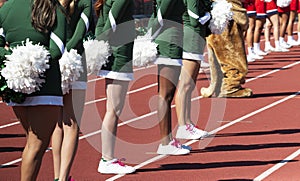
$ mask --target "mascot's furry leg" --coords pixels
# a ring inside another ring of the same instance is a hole
[[[201,95],[204,97],[210,97],[214,95],[214,94],[219,96],[222,83],[223,75],[219,64],[216,59],[215,54],[212,47],[208,43],[207,47],[208,53],[208,61],[210,65],[210,78],[211,78],[209,87],[207,88],[202,88],[201,91]]]
[[[245,83],[245,77],[248,70],[245,50],[244,46],[244,42],[241,29],[238,24],[234,21],[230,21],[230,22],[226,30],[220,35],[212,34],[207,38],[207,44],[209,55],[209,60],[211,72],[211,80],[209,88],[201,88],[201,94],[205,97],[210,97],[214,94],[219,97],[248,97],[252,96],[252,90],[248,88],[243,88],[241,85]]]

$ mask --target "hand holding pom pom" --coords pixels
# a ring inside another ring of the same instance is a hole
[[[229,3],[225,0],[217,0],[212,3],[211,17],[212,17],[210,21],[209,26],[210,29],[213,34],[221,34],[225,29],[226,28],[229,21],[232,20],[233,12],[231,11],[232,5],[233,4]]]
[[[146,66],[154,62],[157,57],[157,44],[152,41],[152,38],[150,33],[147,33],[147,34],[143,36],[139,36],[134,40],[133,53],[133,66],[142,67],[142,66]]]
[[[43,73],[49,68],[48,61],[49,63],[49,52],[42,46],[38,44],[32,44],[32,42],[27,39],[25,44],[16,47],[12,49],[12,55],[6,55],[7,60],[3,62],[5,67],[1,71],[1,75],[5,78],[8,88],[14,90],[15,92],[19,92],[27,94],[30,94],[38,90],[41,85],[44,81],[43,77]]]
[[[63,94],[64,94],[68,93],[71,86],[71,83],[76,81],[80,77],[80,73],[84,71],[83,70],[81,59],[82,58],[81,55],[78,54],[76,50],[72,49],[69,52],[67,51],[64,52],[60,60],[59,61],[61,73],[62,88]]]
[[[108,42],[106,42],[102,40],[101,41],[89,39],[83,43],[85,50],[86,59],[87,65],[87,74],[89,75],[93,74],[97,74],[101,68],[108,60],[108,58],[111,54],[111,50],[109,45]]]

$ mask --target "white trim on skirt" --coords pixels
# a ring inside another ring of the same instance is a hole
[[[182,59],[174,59],[166,57],[158,57],[155,62],[155,64],[162,64],[167,65],[178,66],[182,66]]]
[[[105,70],[101,70],[98,72],[98,76],[100,76],[106,78],[125,81],[130,81],[134,79],[133,77],[133,73],[118,72]]]
[[[76,82],[72,82],[71,85],[71,89],[74,90],[86,90],[87,88],[87,82],[83,81],[74,81]]]
[[[61,96],[33,96],[31,97],[26,97],[25,101],[24,102],[20,104],[12,102],[6,104],[9,106],[30,106],[45,105],[62,106],[63,106],[63,97]]]
[[[183,55],[183,59],[194,60],[200,61],[204,60],[204,58],[203,54],[192,53],[188,52],[183,52],[182,57]]]

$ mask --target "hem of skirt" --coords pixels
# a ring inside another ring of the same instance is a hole
[[[183,59],[194,60],[200,61],[204,60],[204,58],[203,54],[194,53],[188,52],[183,52]]]
[[[25,101],[23,103],[19,103],[11,102],[7,103],[8,106],[32,106],[45,105],[62,106],[63,106],[63,97],[61,96],[34,96],[30,97],[26,97]]]
[[[71,89],[74,90],[86,90],[87,88],[87,82],[83,81],[76,81],[71,84]]]
[[[176,59],[165,57],[158,57],[155,62],[155,64],[162,64],[167,65],[178,66],[182,66],[182,59]]]
[[[133,80],[133,73],[123,72],[119,72],[104,70],[100,70],[98,74],[98,76],[101,76],[102,77],[116,80],[129,81]]]

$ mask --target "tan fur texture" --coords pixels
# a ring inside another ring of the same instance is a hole
[[[252,90],[248,88],[243,88],[241,85],[245,83],[245,79],[248,69],[245,48],[244,43],[243,32],[242,27],[236,21],[232,20],[229,24],[227,28],[223,33],[219,35],[213,34],[207,37],[207,46],[209,58],[211,83],[208,88],[201,88],[201,94],[205,97],[210,97],[214,95],[218,97],[248,97],[252,96]]]

